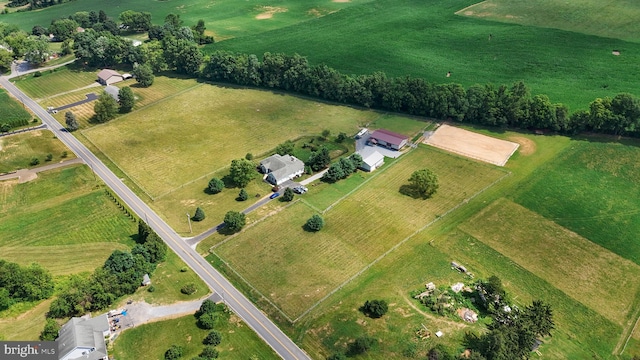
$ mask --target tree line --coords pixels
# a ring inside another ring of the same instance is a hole
[[[81,315],[87,312],[102,310],[108,307],[118,298],[125,295],[134,293],[141,285],[143,277],[146,273],[151,276],[157,264],[166,258],[167,246],[157,234],[145,223],[140,221],[138,225],[138,233],[136,239],[136,245],[129,251],[115,250],[104,263],[102,267],[97,268],[88,279],[78,275],[72,276],[58,297],[51,304],[47,314],[47,318],[61,318]]]
[[[50,272],[38,264],[34,263],[28,266],[21,266],[16,263],[6,261],[0,259],[0,311],[7,309],[12,305],[19,302],[25,302],[36,301],[49,298],[53,294],[54,288],[54,284]]]
[[[554,103],[545,95],[532,95],[524,82],[518,81],[511,85],[474,85],[465,89],[461,84],[434,84],[420,78],[408,77],[388,77],[382,72],[365,75],[346,75],[326,65],[310,65],[305,57],[296,54],[292,55],[265,53],[261,61],[256,55],[238,54],[225,51],[214,51],[205,62],[200,76],[207,80],[250,86],[280,89],[337,102],[384,110],[459,122],[491,126],[547,130],[570,134],[586,131],[610,134],[640,136],[640,102],[637,97],[627,93],[621,93],[612,98],[596,98],[589,106],[589,110],[580,110],[571,114],[564,104]]]

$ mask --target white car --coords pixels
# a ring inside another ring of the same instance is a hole
[[[308,190],[309,189],[301,185],[296,187],[295,188],[294,186],[293,191],[298,194],[303,194],[307,192]]]

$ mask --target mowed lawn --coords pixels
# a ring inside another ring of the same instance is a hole
[[[123,249],[134,242],[129,238],[135,231],[136,226],[112,201],[95,180],[87,166],[73,166],[37,174],[38,179],[22,184],[17,184],[17,180],[0,182],[0,258],[17,262],[25,266],[36,261],[56,275],[62,275],[93,270],[97,264],[102,264],[114,249]],[[90,254],[90,256],[82,256],[78,254]]]
[[[505,199],[500,199],[484,209],[459,228],[483,242],[590,308],[619,325],[623,324],[629,316],[640,287],[640,266],[611,252],[517,204]]]
[[[25,75],[12,80],[17,87],[30,97],[34,99],[40,99],[55,95],[64,92],[71,91],[93,84],[97,79],[97,71],[84,71],[73,66],[68,66],[53,70],[43,71],[42,76],[36,77],[32,74]]]
[[[571,1],[555,0],[533,0],[527,1],[487,0],[462,10],[457,15],[477,17],[489,20],[533,26],[553,28],[606,37],[616,38],[629,41],[639,42],[640,24],[637,20],[640,16],[640,3],[633,0],[600,1],[596,0],[575,0]]]
[[[366,123],[379,116],[376,112],[356,110],[348,107],[331,105],[309,101],[291,96],[263,91],[232,89],[206,84],[103,125],[84,130],[84,135],[131,177],[153,196],[157,197],[186,183],[229,166],[232,159],[243,158],[247,152],[258,157],[288,139],[294,139],[303,135],[316,135],[329,128],[333,133],[344,132],[351,135],[357,131],[358,125]]]
[[[637,160],[640,156],[640,148],[637,141],[608,142],[604,139],[593,138],[580,141],[573,141],[569,147],[552,161],[536,171],[529,182],[516,193],[514,201],[569,229],[623,257],[640,264],[640,244],[637,240],[640,232],[640,164]]]
[[[52,132],[47,130],[37,130],[0,138],[0,173],[41,166],[46,164],[45,159],[48,154],[53,154],[52,162],[57,162],[67,159],[72,159],[76,157],[62,142],[54,137]],[[40,160],[40,165],[30,165],[31,161],[34,157]],[[62,159],[62,152],[67,151],[67,157]]]
[[[171,96],[174,96],[199,84],[195,79],[176,79],[163,76],[156,76],[153,86],[145,88],[138,86],[135,80],[129,80],[113,84],[120,89],[128,85],[133,91],[135,98],[134,110],[136,110]],[[99,96],[103,91],[105,87],[99,86],[68,92],[43,99],[39,102],[42,107],[46,108],[50,106],[55,108],[74,103],[86,99],[86,94],[93,93]],[[75,106],[61,111],[53,115],[61,124],[65,124],[65,113],[70,110],[76,117],[79,123],[81,129],[96,125],[89,122],[90,118],[95,114],[94,110],[95,100],[87,103]]]
[[[319,233],[310,233],[303,230],[304,223],[316,211],[301,202],[276,215],[252,227],[215,249],[216,253],[225,260],[251,284],[276,304],[291,318],[295,318],[332,290],[401,241],[501,177],[506,175],[501,169],[450,155],[440,151],[421,146],[402,158],[357,191],[336,205],[323,215],[326,225]],[[429,200],[414,199],[401,194],[399,190],[407,181],[412,172],[427,167],[438,173],[441,185],[437,194]]]
[[[190,359],[198,355],[204,347],[202,341],[210,331],[197,328],[195,316],[189,315],[180,318],[145,324],[123,332],[113,343],[113,354],[117,359],[128,360],[153,360],[162,359],[166,350],[172,345],[177,345],[183,347],[184,351],[183,359]],[[220,353],[220,359],[275,359],[279,358],[267,344],[263,342],[260,338],[235,315],[231,315],[231,319],[227,321],[219,321],[214,329],[222,334],[221,344],[215,347]]]

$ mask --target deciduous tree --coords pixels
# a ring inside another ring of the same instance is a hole
[[[416,192],[421,196],[425,198],[428,198],[434,195],[437,191],[439,187],[438,177],[434,172],[429,169],[422,169],[414,172],[409,179],[409,181]]]
[[[368,316],[374,318],[379,318],[386,314],[388,310],[388,303],[384,300],[367,300],[364,304],[362,308],[362,312]]]
[[[135,97],[130,87],[126,86],[120,89],[118,94],[119,102],[119,109],[121,113],[127,113],[131,111],[134,105],[135,101]]]
[[[106,122],[112,119],[117,115],[118,109],[118,104],[116,100],[110,95],[104,91],[103,91],[99,98],[94,106],[95,118],[97,122],[102,123]]]
[[[234,211],[230,211],[225,214],[224,220],[225,228],[226,229],[231,232],[236,232],[241,230],[245,226],[246,222],[246,218],[245,214],[240,212]]]
[[[154,75],[152,70],[150,66],[145,64],[135,66],[132,72],[137,82],[143,87],[148,87],[152,85],[154,81]]]
[[[204,338],[203,343],[206,345],[216,346],[220,344],[222,339],[222,337],[220,333],[214,330],[215,331],[212,331]]]
[[[39,337],[41,341],[53,341],[58,337],[58,333],[60,329],[60,325],[53,319],[47,319],[44,328]]]
[[[255,164],[249,160],[243,159],[238,159],[232,161],[230,169],[230,176],[233,182],[239,187],[243,188],[247,186],[250,181],[256,176]]]
[[[65,122],[67,130],[72,132],[78,129],[79,125],[75,116],[72,111],[67,111],[65,114]]]
[[[321,215],[315,214],[310,218],[308,219],[305,225],[305,228],[309,230],[309,231],[316,232],[321,230],[324,226],[324,219],[320,216]]]

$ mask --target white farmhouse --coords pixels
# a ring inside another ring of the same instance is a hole
[[[260,163],[259,168],[262,173],[266,174],[266,181],[274,185],[279,185],[296,177],[301,176],[304,172],[304,163],[295,157],[290,155],[285,155],[283,156],[276,154],[265,159]]]

